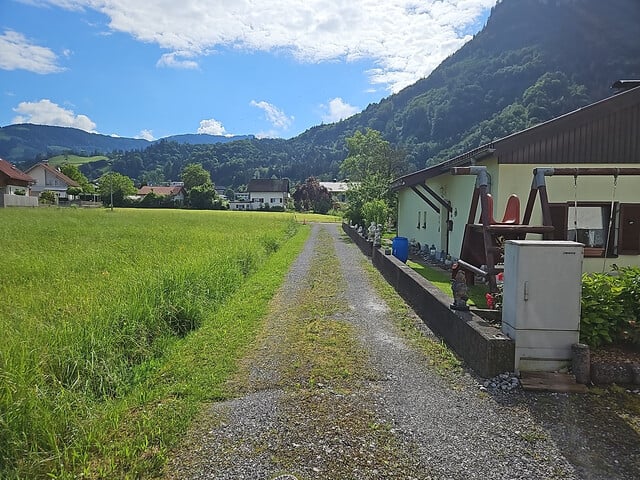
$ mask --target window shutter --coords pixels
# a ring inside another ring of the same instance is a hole
[[[552,224],[554,227],[554,231],[550,233],[545,233],[542,237],[546,240],[567,240],[567,221],[568,209],[567,204],[549,204]]]
[[[619,253],[625,255],[636,255],[640,254],[640,204],[620,204],[620,211]]]

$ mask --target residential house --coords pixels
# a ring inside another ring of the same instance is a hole
[[[214,189],[216,193],[216,195],[222,199],[223,200],[229,200],[225,194],[226,190],[227,192],[227,187],[224,186],[214,185]]]
[[[47,191],[53,191],[58,200],[70,200],[67,191],[69,187],[81,187],[78,183],[67,176],[57,169],[51,166],[46,162],[41,162],[28,169],[26,173],[35,179],[36,183],[31,187],[31,195],[39,197],[42,192]]]
[[[236,201],[230,203],[230,210],[251,210],[270,209],[274,208],[279,209],[285,209],[287,202],[290,197],[289,190],[289,179],[254,179],[249,182],[245,195],[248,194],[248,198],[242,201],[239,197],[241,193],[236,193]]]
[[[141,200],[149,194],[152,193],[159,196],[163,196],[168,198],[179,204],[183,204],[186,196],[186,191],[182,183],[170,186],[143,186],[138,191],[136,197]]]
[[[608,271],[613,263],[620,266],[640,265],[640,85],[562,116],[487,144],[441,163],[401,177],[392,183],[391,188],[398,192],[398,235],[459,258],[469,243],[470,236],[485,219],[476,215],[484,203],[487,207],[487,223],[520,225],[527,223],[530,227],[495,227],[511,231],[526,230],[526,239],[556,239],[575,240],[585,244],[584,271]],[[484,171],[482,182],[479,175],[461,175],[452,173],[473,173],[459,167],[474,167],[473,171]],[[549,206],[544,215],[541,207],[544,203]],[[490,194],[479,197],[473,193],[484,192]],[[482,243],[481,235],[474,238]]]
[[[343,203],[347,202],[347,192],[349,189],[350,184],[346,182],[319,182],[320,186],[325,187],[330,194],[334,202],[339,202]]]
[[[35,183],[35,179],[21,171],[10,163],[0,158],[0,207],[17,206],[38,206],[37,198],[29,196],[31,185]]]

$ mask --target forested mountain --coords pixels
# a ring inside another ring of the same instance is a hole
[[[164,140],[148,146],[119,147],[112,154],[114,169],[139,181],[157,182],[177,179],[181,168],[188,163],[199,162],[209,171],[215,184],[235,187],[246,183],[253,177],[287,176],[296,183],[311,175],[326,179],[338,177],[340,163],[347,155],[345,140],[356,131],[371,128],[381,131],[385,139],[406,153],[413,168],[421,168],[609,96],[613,82],[620,79],[640,79],[640,44],[637,33],[640,22],[640,0],[503,0],[494,7],[484,29],[462,48],[446,60],[426,78],[366,108],[363,112],[339,123],[317,126],[290,140],[251,139],[210,145],[180,144]],[[90,178],[100,171],[98,165],[82,167]],[[0,131],[0,156],[4,156],[4,132],[9,126]]]
[[[106,154],[116,151],[141,150],[159,141],[118,137],[86,132],[75,128],[29,124],[16,124],[0,128],[0,158],[14,162],[35,161],[57,155],[71,152],[82,155],[89,155],[97,153]],[[220,135],[196,134],[184,134],[167,137],[161,140],[173,142],[192,144],[209,144],[224,143],[240,140],[253,139],[254,135],[246,135],[229,137]]]
[[[484,29],[457,52],[442,63],[430,76],[367,108],[361,113],[339,124],[315,127],[292,141],[303,143],[322,144],[329,138],[339,145],[356,130],[368,127],[381,131],[386,139],[405,150],[416,167],[420,168],[606,97],[613,93],[610,88],[614,81],[625,78],[640,78],[640,44],[637,40],[640,17],[640,0],[504,0],[494,7]]]
[[[64,127],[29,124],[15,124],[0,128],[0,157],[12,162],[33,162],[67,152],[89,155],[96,153],[105,154],[115,150],[145,149],[150,144],[147,140],[115,137],[87,132],[79,129]]]

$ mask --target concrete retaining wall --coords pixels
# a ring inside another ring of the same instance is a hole
[[[38,199],[39,198],[25,195],[20,195],[0,194],[0,208],[5,207],[38,207]]]
[[[415,311],[430,329],[439,336],[464,360],[466,364],[483,377],[492,377],[502,372],[513,371],[514,367],[515,344],[498,329],[471,312],[452,311],[449,306],[453,300],[409,267],[391,255],[385,255],[384,250],[380,248],[375,248],[347,224],[343,224],[343,230],[366,255],[371,256],[374,265],[403,298]]]

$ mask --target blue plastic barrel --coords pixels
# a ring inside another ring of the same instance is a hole
[[[401,261],[405,263],[407,262],[409,251],[409,243],[407,237],[394,237],[392,241],[392,255]]]

